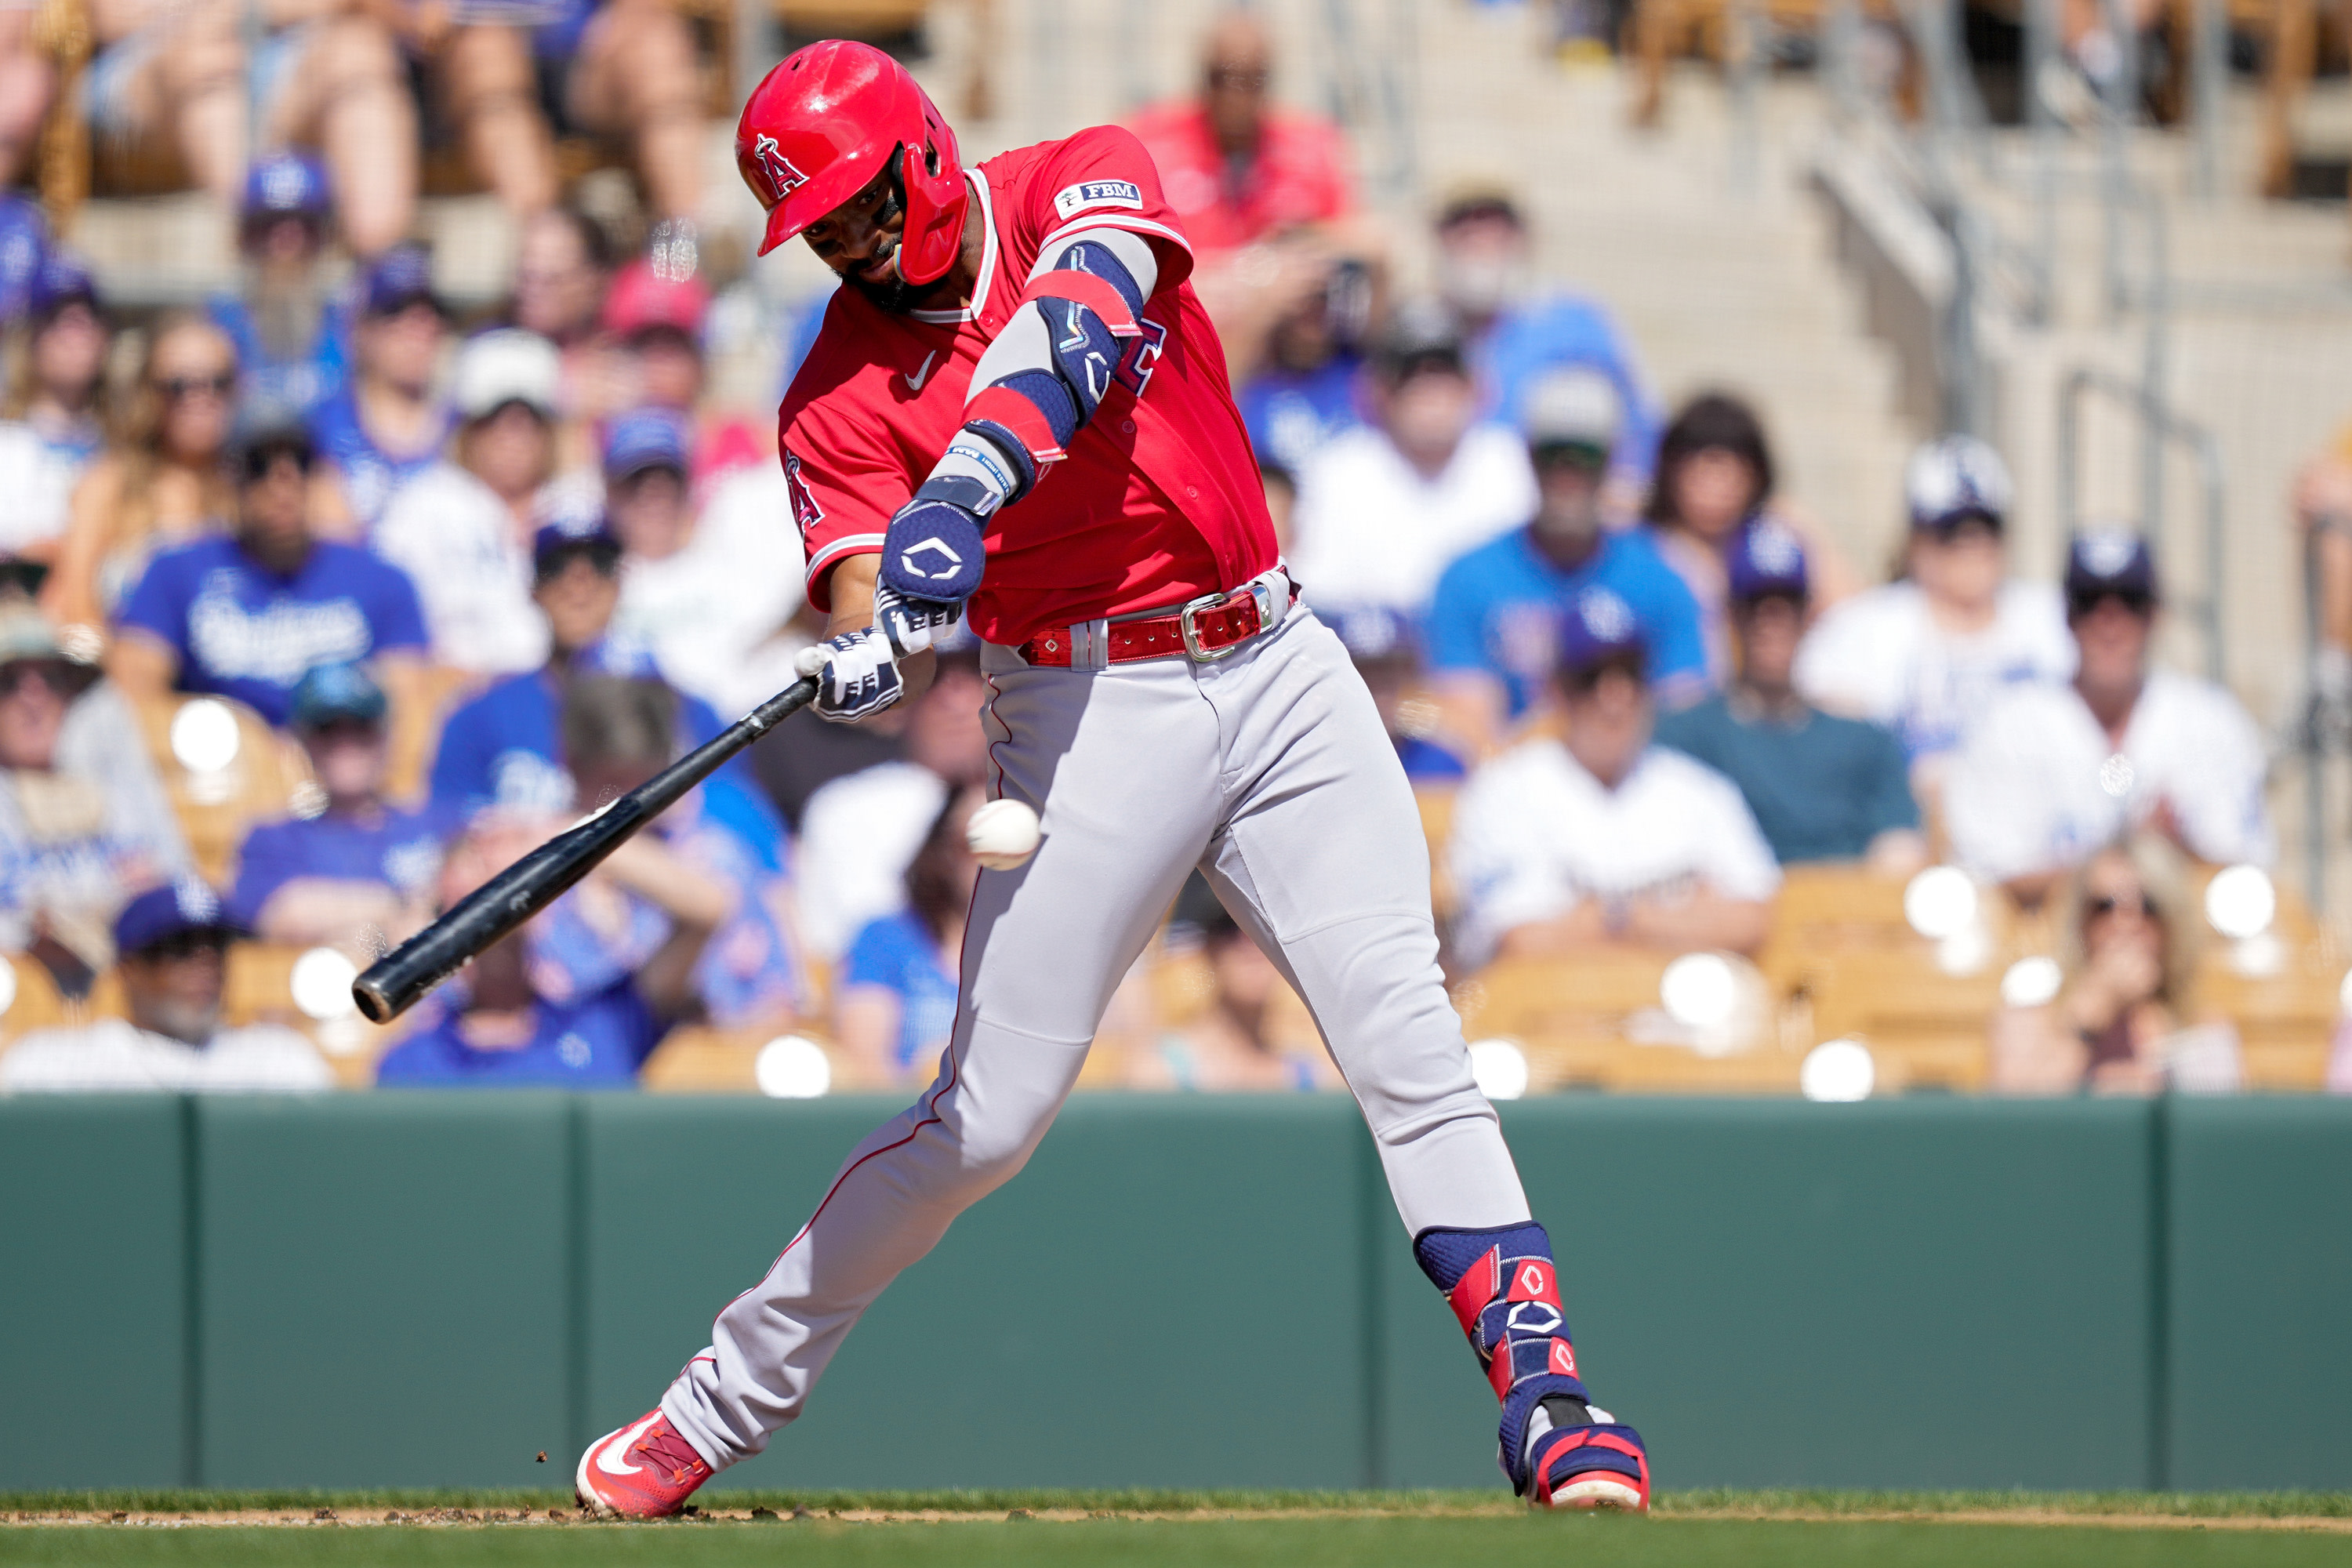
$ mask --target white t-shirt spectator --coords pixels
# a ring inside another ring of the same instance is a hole
[[[1293,526],[1297,544],[1290,555],[1299,581],[1318,603],[1386,606],[1413,616],[1424,611],[1443,569],[1458,555],[1526,522],[1536,510],[1538,496],[1523,437],[1499,426],[1484,423],[1466,432],[1447,466],[1433,480],[1426,480],[1399,454],[1383,431],[1369,426],[1338,435],[1318,450],[1301,475]]]
[[[614,633],[650,647],[666,679],[731,716],[773,693],[775,686],[741,703],[740,673],[754,649],[793,615],[803,598],[803,553],[796,531],[783,522],[793,515],[790,494],[780,467],[740,469],[717,482],[686,547],[661,560],[625,556]]]
[[[428,468],[401,489],[374,531],[372,548],[407,573],[419,593],[431,641],[433,663],[484,674],[511,674],[541,667],[548,658],[548,633],[543,616],[531,600],[533,572],[529,530],[520,529],[503,500],[471,472],[451,462]],[[561,476],[543,488],[533,504],[533,519],[541,521],[601,506],[601,483],[593,473]]]
[[[1457,804],[1448,859],[1464,906],[1456,939],[1470,963],[1486,963],[1509,930],[1562,916],[1585,899],[1662,896],[1704,888],[1729,900],[1759,900],[1773,897],[1780,882],[1780,869],[1741,794],[1729,779],[1679,752],[1654,746],[1644,752],[1615,790],[1608,789],[1555,740],[1537,738],[1512,749],[1475,773]]]
[[[46,439],[31,424],[0,421],[0,497],[7,497],[7,504],[0,507],[0,552],[12,553],[58,538],[65,531],[71,491],[89,464],[89,455]]]
[[[833,781],[813,793],[803,815],[794,883],[799,891],[801,932],[813,954],[835,963],[868,921],[903,907],[905,873],[947,800],[947,784],[935,773],[912,763],[889,761]]]
[[[1806,699],[1829,710],[1864,718],[1895,730],[1913,762],[1950,752],[2004,689],[2023,681],[2071,679],[2075,666],[2075,648],[2065,624],[2063,597],[2053,584],[2010,582],[2000,589],[1993,621],[1982,632],[1958,637],[1936,626],[1924,593],[1909,582],[1886,584],[1856,595],[1827,611],[1804,639],[1793,672],[1796,687]]]
[[[83,1026],[35,1031],[0,1055],[0,1092],[75,1092],[142,1091],[256,1093],[319,1091],[334,1087],[331,1071],[305,1037],[283,1026],[262,1024],[220,1030],[202,1047],[139,1028],[125,1019],[103,1019]]]
[[[2209,862],[2268,864],[2277,852],[2264,798],[2266,753],[2256,724],[2228,690],[2201,680],[2158,669],[2149,674],[2117,750],[2073,686],[2051,681],[2016,688],[2003,695],[1972,730],[1957,756],[1945,791],[1947,824],[1957,858],[1974,873],[1995,881],[2069,868],[2167,805],[2189,851]]]

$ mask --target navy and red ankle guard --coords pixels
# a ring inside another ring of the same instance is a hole
[[[1539,1224],[1530,1223],[1476,1230],[1432,1228],[1414,1238],[1415,1259],[1445,1296],[1502,1405],[1500,1444],[1503,1467],[1517,1491],[1528,1491],[1527,1438],[1530,1415],[1547,1398],[1562,1397],[1588,1405],[1561,1307],[1557,1272],[1547,1234]]]

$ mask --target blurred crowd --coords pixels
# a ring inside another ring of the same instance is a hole
[[[198,308],[127,319],[25,203],[0,208],[0,310],[9,321],[0,426],[0,952],[79,1011],[0,1050],[0,1088],[311,1089],[334,1079],[310,1032],[229,1016],[238,948],[331,949],[364,964],[568,822],[625,792],[782,685],[809,637],[791,501],[760,413],[715,406],[706,377],[710,294],[691,233],[705,126],[683,25],[656,0],[404,11],[322,5],[247,39],[228,7],[100,5],[90,111],[176,134],[192,172],[240,214],[244,287]],[[1329,123],[1276,106],[1265,33],[1238,15],[1206,37],[1198,90],[1135,118],[1192,236],[1288,561],[1364,674],[1432,825],[1449,970],[1630,952],[1759,954],[1787,868],[1840,865],[1897,879],[1943,860],[2055,932],[2061,984],[1986,1020],[1991,1085],[2021,1092],[2164,1088],[2183,1060],[2227,1084],[2231,1023],[2195,1001],[2193,868],[2271,863],[2264,739],[2231,694],[2155,658],[2166,589],[2151,550],[2127,525],[2085,530],[2054,584],[2011,571],[2011,483],[2000,453],[1966,436],[1924,443],[1895,496],[1906,541],[1889,579],[1873,583],[1780,485],[1766,411],[1719,389],[1664,405],[1606,305],[1541,275],[1523,193],[1475,183],[1444,191],[1430,217],[1426,293],[1360,214],[1345,142]],[[962,826],[986,789],[982,678],[966,647],[920,697],[865,727],[798,722],[730,763],[528,928],[479,957],[373,1059],[380,1083],[628,1085],[677,1029],[821,1037],[844,1085],[924,1080],[953,1022],[961,917],[977,871]],[[1117,1004],[1097,1084],[1283,1090],[1336,1086],[1329,1062],[1285,1015],[1279,973],[1197,886]],[[409,233],[415,169],[370,153],[417,145],[419,109],[451,132],[522,226],[509,297],[461,321]],[[568,122],[628,130],[652,225],[628,249],[560,196],[548,138]],[[2314,461],[2299,502],[2330,566],[2329,644],[2339,706],[2352,699],[2352,442]],[[787,374],[824,301],[784,326]]]

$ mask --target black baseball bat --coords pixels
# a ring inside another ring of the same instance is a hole
[[[394,1020],[462,966],[568,890],[623,843],[731,758],[815,698],[819,682],[807,677],[774,696],[716,737],[573,827],[550,839],[494,877],[427,927],[371,966],[353,984],[353,998],[363,1016],[379,1025]]]

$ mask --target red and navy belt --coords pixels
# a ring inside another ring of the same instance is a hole
[[[1238,589],[1199,598],[1175,610],[1045,629],[1019,647],[1019,654],[1033,667],[1066,668],[1124,663],[1183,654],[1197,662],[1212,662],[1229,656],[1250,639],[1277,625],[1297,590],[1278,573],[1271,573]],[[1101,639],[1101,653],[1095,652],[1096,638]],[[1276,594],[1286,595],[1277,606]]]

